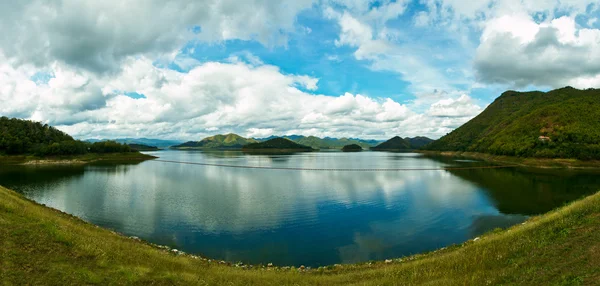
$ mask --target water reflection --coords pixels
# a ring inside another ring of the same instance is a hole
[[[409,171],[405,172],[352,172],[243,169],[176,164],[164,162],[149,161],[136,165],[98,165],[68,168],[64,167],[34,169],[22,168],[0,169],[0,184],[19,190],[35,200],[76,215],[93,223],[158,243],[219,259],[257,263],[271,262],[282,265],[318,265],[355,262],[401,256],[430,250],[466,240],[497,227],[506,227],[522,221],[526,216],[558,206],[583,194],[594,192],[600,184],[594,175],[586,174],[562,175],[532,173],[515,169]],[[238,152],[181,152],[170,151],[153,153],[166,160],[257,166],[313,168],[436,168],[451,166],[480,166],[486,163],[425,158],[417,154],[374,152],[349,153],[335,152],[305,153],[290,155],[249,155]]]

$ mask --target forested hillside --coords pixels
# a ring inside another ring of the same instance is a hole
[[[200,141],[190,141],[179,145],[173,146],[173,148],[180,149],[187,149],[185,148],[196,149],[240,149],[244,146],[251,143],[255,143],[259,142],[251,138],[245,138],[240,136],[236,134],[231,133],[224,135],[221,134],[205,138]]]
[[[0,117],[0,154],[13,155],[21,155],[25,154],[30,155],[44,156],[51,155],[77,155],[89,153],[118,153],[131,152],[131,147],[110,141],[91,143],[75,140],[67,134],[49,125],[31,121],[4,117]]]
[[[463,151],[489,153],[499,155],[530,157],[591,159],[600,159],[600,89],[577,90],[571,87],[567,87],[547,92],[522,92],[508,91],[504,93],[479,115],[459,128],[425,147],[424,149],[442,151]]]

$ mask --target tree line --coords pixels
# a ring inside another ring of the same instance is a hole
[[[69,155],[81,155],[89,153],[119,153],[134,152],[128,145],[122,144],[112,141],[107,141],[91,143],[73,139],[71,136],[49,125],[31,121],[18,119],[14,118],[0,117],[0,154],[13,155],[27,155],[46,156]]]

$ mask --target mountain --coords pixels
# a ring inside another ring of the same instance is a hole
[[[364,149],[360,146],[356,144],[351,144],[343,147],[342,150],[344,152],[359,152],[363,150]]]
[[[247,151],[274,150],[273,151],[277,150],[282,151],[310,151],[314,150],[311,147],[299,144],[293,141],[286,138],[275,138],[262,142],[249,144],[243,147],[242,150]]]
[[[368,148],[376,145],[382,142],[377,140],[366,140],[354,138],[333,138],[329,137],[321,138],[314,136],[290,135],[282,136],[282,137],[293,141],[302,145],[310,146],[315,149],[340,149],[347,145],[356,144],[364,148]],[[279,138],[276,136],[271,136],[266,138],[256,139],[257,141],[262,142],[275,138]]]
[[[378,151],[393,151],[408,150],[412,149],[411,146],[410,142],[398,136],[396,136],[376,146],[371,148],[371,150]]]
[[[240,149],[244,146],[251,143],[257,143],[257,141],[251,138],[245,138],[240,136],[236,134],[230,133],[231,134],[221,135],[221,134],[205,138],[200,141],[190,141],[179,145],[173,146],[173,148],[180,149]]]
[[[150,146],[154,146],[158,148],[166,148],[172,146],[178,145],[183,143],[183,141],[173,140],[150,139],[148,138],[121,138],[115,139],[110,140],[123,144],[136,144]],[[88,139],[84,141],[92,143],[98,142],[109,141],[108,139]]]
[[[571,87],[567,87],[547,92],[534,91],[530,92],[506,91],[499,97],[480,114],[462,126],[424,148],[439,151],[468,151],[510,156],[558,158],[600,159],[600,89],[579,90]]]
[[[155,146],[151,146],[139,144],[127,144],[132,150],[139,151],[156,151],[161,150]]]
[[[412,149],[417,149],[421,148],[426,145],[434,141],[434,140],[427,137],[420,136],[416,136],[418,137],[410,138],[409,137],[403,138],[409,142]]]

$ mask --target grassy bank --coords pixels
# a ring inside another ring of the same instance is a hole
[[[94,153],[90,153],[82,155],[62,156],[49,156],[41,157],[29,155],[30,156],[20,155],[14,156],[0,155],[0,165],[8,165],[37,164],[41,165],[64,164],[84,164],[102,161],[109,162],[144,161],[154,159],[157,157],[137,152],[130,152],[128,153],[108,153],[102,154]]]
[[[438,151],[425,151],[419,150],[418,152],[426,155],[427,156],[442,156],[482,160],[500,164],[517,165],[526,167],[547,168],[570,168],[577,169],[596,168],[600,168],[600,161],[596,160],[589,160],[587,161],[575,159],[560,159],[540,158],[522,157],[502,156],[482,153],[470,152]]]
[[[600,285],[600,193],[576,202],[545,215],[532,218],[523,225],[485,235],[477,240],[435,252],[392,261],[328,267],[310,270],[255,267],[248,269],[230,266],[192,256],[177,254],[94,226],[71,216],[35,203],[10,190],[0,187],[0,281],[9,284],[50,284],[55,285],[80,284],[180,284],[275,285],[300,284],[323,285],[349,284],[372,285],[392,284],[469,285],[524,284],[537,285]]]

